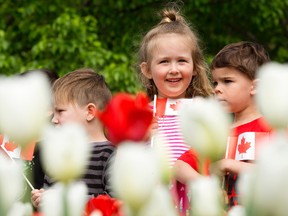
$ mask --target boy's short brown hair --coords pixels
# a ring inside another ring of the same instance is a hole
[[[84,106],[90,103],[94,103],[99,110],[103,110],[106,106],[112,95],[107,85],[103,76],[97,73],[93,69],[87,68],[82,68],[68,73],[62,77],[61,77],[54,83],[53,87],[54,99],[54,103],[58,104],[67,103],[72,103],[76,104],[80,106]]]
[[[210,69],[212,70],[218,68],[230,67],[235,69],[241,72],[246,75],[249,79],[254,80],[256,72],[260,66],[265,63],[270,61],[269,55],[262,45],[253,42],[245,41],[234,43],[227,45],[222,49],[218,53],[214,58],[211,64]]]

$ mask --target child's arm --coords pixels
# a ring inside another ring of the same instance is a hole
[[[253,168],[255,165],[256,164],[244,162],[231,159],[223,159],[211,164],[210,169],[211,172],[216,174],[219,175],[224,175],[228,173],[238,174],[246,170]]]
[[[183,184],[187,183],[196,179],[200,176],[200,174],[188,164],[185,162],[181,160],[177,160],[175,163],[174,168],[175,179]]]

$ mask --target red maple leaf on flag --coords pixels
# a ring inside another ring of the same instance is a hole
[[[180,103],[178,100],[176,103],[172,104],[170,104],[170,108],[175,111],[177,110]]]
[[[4,146],[7,151],[10,151],[12,152],[19,146],[14,143],[14,142],[9,141],[5,143]]]
[[[238,146],[238,150],[239,154],[243,153],[247,153],[246,152],[251,146],[251,144],[250,146],[251,142],[246,142],[245,137],[242,137],[241,142]]]

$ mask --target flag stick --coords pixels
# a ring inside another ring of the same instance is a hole
[[[153,119],[156,115],[156,114],[157,106],[156,108],[157,102],[157,96],[158,95],[154,94],[153,107]],[[155,146],[154,145],[154,137],[152,133],[151,142],[151,147]]]

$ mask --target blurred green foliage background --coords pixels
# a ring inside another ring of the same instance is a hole
[[[103,74],[113,92],[124,91],[134,93],[142,89],[135,75],[135,62],[139,41],[150,28],[158,23],[160,18],[157,14],[169,1],[151,0],[29,0],[0,0],[0,74],[9,75],[22,72],[29,69],[46,68],[56,71],[60,76],[68,72],[81,67],[91,67]],[[179,2],[183,13],[187,19],[197,30],[202,41],[202,45],[208,64],[217,52],[226,44],[243,40],[249,40],[263,44],[268,51],[272,60],[283,63],[288,61],[288,0],[190,0]]]

